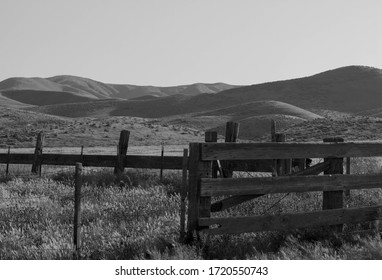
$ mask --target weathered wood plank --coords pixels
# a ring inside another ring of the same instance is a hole
[[[315,176],[286,176],[274,177],[252,178],[231,178],[223,179],[219,178],[215,179],[211,178],[205,178],[201,179],[201,196],[237,195],[256,195],[272,193],[306,192],[319,191],[336,191],[350,189],[357,189],[378,188],[382,187],[382,174],[376,174],[374,175],[337,175]]]
[[[242,160],[230,161],[231,165],[231,167],[234,171],[238,171],[259,172],[272,172],[273,170],[273,160],[269,159],[261,160]]]
[[[160,156],[146,156],[132,155],[128,155],[126,161],[126,166],[124,167],[133,168],[141,168],[156,169],[160,169],[161,167],[164,169],[173,169],[182,170],[183,166],[183,157],[181,156],[164,156],[162,162],[162,157]]]
[[[0,156],[0,163],[7,163],[9,158],[9,163],[12,164],[32,164],[34,160],[34,154],[14,154],[10,153],[8,158],[8,154],[6,153],[1,153]]]
[[[83,166],[106,167],[115,167],[116,163],[116,155],[90,155],[68,154],[43,154],[42,158],[44,165],[63,165],[61,166],[69,165],[74,166],[76,162],[82,162]],[[158,156],[127,155],[125,162],[125,167],[132,168],[139,168],[160,169],[162,162],[162,158]],[[183,157],[179,156],[165,156],[163,162],[163,169],[175,169],[182,170],[182,165]],[[9,156],[9,164],[32,164],[34,160],[34,154],[11,154]],[[3,152],[0,156],[0,163],[8,163],[8,154]]]
[[[82,162],[84,166],[105,167],[115,167],[116,156],[112,155],[95,155],[61,154],[43,154],[43,161],[44,165],[75,165],[76,162]],[[240,161],[232,161],[232,167],[234,171],[263,172],[272,172],[272,160],[251,160],[244,161],[238,160]],[[152,156],[128,155],[125,162],[126,163],[125,167],[132,168],[144,168],[159,169],[161,168],[162,160],[161,156]],[[9,153],[9,164],[33,164],[34,154],[25,154],[25,153],[15,154]],[[164,156],[163,161],[163,168],[168,169],[181,170],[183,160],[181,156]],[[0,163],[6,164],[8,161],[8,153],[0,153]]]
[[[205,142],[217,142],[217,132],[215,131],[206,131],[205,134]],[[212,178],[217,178],[218,172],[218,166],[217,161],[213,161],[212,164]]]
[[[192,242],[193,238],[193,232],[199,228],[198,223],[199,217],[210,217],[211,201],[211,197],[206,196],[202,197],[200,195],[200,179],[202,178],[211,177],[212,170],[211,169],[212,165],[211,161],[206,162],[200,161],[201,149],[201,144],[190,144],[189,169],[189,175],[188,198],[189,203],[188,212],[188,220],[187,239]]]
[[[330,166],[330,161],[326,161],[321,163],[320,163],[308,168],[291,174],[290,176],[302,176],[313,175],[317,175],[327,170]]]
[[[382,142],[357,142],[335,143],[294,143],[287,142],[283,143],[202,143],[202,160],[239,160],[262,159],[269,159],[308,158],[341,157],[363,157],[382,156]]]
[[[215,218],[199,218],[199,226],[204,227],[199,230],[214,234],[239,233],[249,232],[268,231],[278,230],[283,231],[287,231],[299,228],[303,228],[323,226],[351,223],[357,223],[381,219],[382,211],[382,206],[373,206],[369,207],[357,208],[336,209],[304,213],[285,214],[277,215],[268,215],[245,217]],[[221,227],[209,228],[205,227],[219,225]]]
[[[324,191],[323,194],[323,210],[330,209],[343,208],[343,190],[331,190],[329,191]],[[325,158],[324,161],[330,162],[330,167],[324,173],[325,175],[334,174],[343,174],[343,158],[335,157],[337,158]],[[343,143],[344,139],[340,137],[329,137],[322,140],[325,142]]]
[[[217,212],[222,211],[239,204],[259,197],[263,195],[264,194],[259,194],[255,195],[248,195],[232,196],[213,203],[211,206],[211,212]],[[330,166],[330,162],[323,162],[325,163],[320,163],[307,169],[291,174],[289,175],[292,176],[300,176],[313,175],[317,175],[325,170]]]
[[[236,122],[227,122],[226,125],[225,138],[225,142],[236,142],[238,137],[240,124]],[[222,161],[221,164],[224,177],[228,178],[232,178],[233,174],[232,162],[228,161]]]
[[[271,142],[276,142],[276,124],[275,120],[272,119],[271,122]]]

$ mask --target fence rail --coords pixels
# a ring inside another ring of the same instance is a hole
[[[276,193],[303,192],[324,191],[333,191],[357,189],[381,188],[382,184],[382,174],[377,174],[375,175],[335,175],[313,176],[301,176],[297,177],[287,176],[274,177],[254,178],[229,178],[225,179],[217,178],[202,178],[200,188],[200,196],[207,196],[234,195],[254,195]]]
[[[325,138],[323,143],[293,143],[283,142],[287,137],[276,133],[272,138],[276,142],[268,143],[190,143],[189,178],[189,187],[188,236],[191,240],[196,232],[206,232],[210,234],[241,233],[245,232],[279,230],[288,230],[305,227],[328,226],[337,231],[341,231],[343,224],[378,220],[382,218],[382,205],[357,208],[343,208],[343,193],[353,189],[382,188],[382,174],[364,175],[350,175],[350,157],[371,157],[382,156],[382,142],[351,142],[345,143],[340,137]],[[265,194],[314,192],[315,191],[323,192],[322,211],[299,213],[287,213],[276,215],[264,215],[245,217],[211,217],[211,212],[219,212],[246,201],[260,197]],[[259,161],[271,161],[273,177],[237,178],[231,178],[227,176],[216,178],[212,169],[214,162],[224,161],[249,162],[254,160]],[[305,166],[306,158],[323,158],[323,162],[313,166]],[[299,161],[299,169],[296,171],[291,168],[292,161]],[[225,196],[222,200],[211,203],[212,197]],[[343,169],[344,158],[346,158],[346,176]]]
[[[382,142],[357,142],[335,143],[301,143],[276,142],[272,143],[202,143],[202,156],[201,160],[242,160],[265,159],[279,159],[302,158],[315,158],[336,157],[340,158],[349,157],[361,157],[382,156]]]
[[[346,223],[356,223],[377,220],[382,216],[382,206],[369,206],[371,207],[337,209],[304,213],[285,214],[275,215],[266,215],[246,217],[212,218],[200,218],[199,221],[200,231],[207,231],[211,234],[240,233],[248,232],[265,231],[278,230],[283,231],[292,230],[298,228],[338,225]],[[214,228],[207,228],[214,225],[218,225]]]

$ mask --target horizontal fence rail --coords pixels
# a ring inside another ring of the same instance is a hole
[[[91,155],[69,154],[51,154],[47,153],[41,155],[42,159],[40,164],[45,165],[74,166],[77,162],[81,162],[83,166],[102,167],[115,167],[117,163],[117,156],[113,155]],[[124,167],[129,168],[166,169],[181,170],[183,167],[183,156],[157,156],[133,155],[121,156],[124,157]],[[257,160],[245,161],[239,160],[237,161],[232,161],[232,170],[237,171],[262,172],[272,172],[272,160]],[[19,153],[0,153],[0,164],[33,164],[35,160],[35,154]]]
[[[315,158],[336,157],[340,158],[349,157],[365,157],[382,156],[382,142],[365,142],[327,143],[294,143],[282,142],[280,143],[202,143],[202,155],[201,160],[236,160],[271,159],[307,158]]]
[[[350,174],[350,157],[377,157],[382,156],[382,142],[346,142],[340,137],[325,138],[322,143],[301,143],[285,142],[285,135],[275,133],[274,142],[263,143],[218,143],[214,142],[198,143],[190,143],[189,176],[189,210],[188,237],[192,241],[194,231],[215,234],[238,233],[281,230],[286,231],[302,228],[325,226],[334,232],[342,232],[344,224],[369,222],[378,220],[382,218],[382,205],[354,208],[344,208],[344,194],[354,189],[370,189],[382,187],[382,174]],[[261,197],[265,195],[281,193],[287,193],[322,192],[322,211],[318,211],[302,213],[288,213],[268,215],[250,216],[211,217],[211,213],[223,211],[247,201]],[[272,177],[252,177],[233,178],[221,172],[219,179],[213,171],[214,164],[238,162],[253,162],[258,162],[257,170],[262,169],[272,173]],[[313,157],[324,161],[311,166]],[[344,173],[344,159],[346,159],[346,176]],[[214,201],[213,197],[221,197]]]
[[[64,165],[72,166],[79,162],[83,163],[83,166],[104,167],[116,167],[117,156],[113,155],[90,155],[68,154],[42,154],[42,165],[59,165],[66,166]],[[146,168],[159,169],[162,167],[165,169],[182,169],[182,157],[178,156],[167,156],[162,158],[161,156],[151,156],[129,155],[125,157],[125,167],[138,168]],[[0,163],[21,164],[32,164],[34,161],[34,154],[0,154]]]
[[[290,176],[253,178],[230,178],[224,179],[216,178],[201,178],[200,196],[206,196],[233,195],[255,195],[275,193],[303,192],[322,191],[332,191],[356,189],[381,188],[382,186],[382,174],[378,174],[374,175],[335,175],[313,176],[302,176],[294,177]]]
[[[371,207],[337,209],[304,213],[272,215],[267,215],[244,217],[214,218],[200,218],[199,221],[200,231],[207,231],[211,234],[242,233],[275,230],[286,231],[298,228],[313,227],[333,225],[337,225],[345,223],[355,223],[367,221],[373,221],[379,219],[382,213],[382,206],[369,206]],[[209,228],[211,226],[214,228]]]

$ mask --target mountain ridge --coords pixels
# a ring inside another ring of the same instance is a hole
[[[30,93],[45,92],[60,92],[77,95],[84,98],[95,99],[122,99],[126,100],[149,95],[153,95],[159,97],[164,97],[178,94],[191,95],[197,95],[203,93],[214,94],[224,90],[234,88],[239,86],[222,83],[196,83],[192,84],[166,87],[150,86],[142,86],[127,84],[114,84],[104,83],[86,78],[68,75],[60,75],[47,78],[43,78],[35,77],[31,78],[17,77],[9,78],[0,82],[0,94],[4,96],[3,92],[14,93],[17,91],[34,91]],[[7,94],[6,98],[11,99],[15,99],[11,94]],[[26,104],[35,105],[39,104],[32,104],[25,102]],[[38,103],[38,97],[34,102]],[[48,105],[44,103],[43,105]]]

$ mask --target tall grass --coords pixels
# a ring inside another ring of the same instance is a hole
[[[181,176],[180,172],[167,172],[161,181],[157,173],[145,170],[129,171],[119,176],[115,176],[111,169],[95,169],[85,168],[83,179],[82,216],[82,237],[81,258],[88,259],[382,259],[382,244],[379,234],[362,236],[351,233],[369,228],[370,224],[350,225],[345,228],[345,234],[337,235],[323,228],[307,229],[291,232],[265,232],[230,235],[208,236],[202,234],[199,241],[192,245],[185,245],[179,242],[179,215]],[[0,182],[0,259],[71,259],[73,255],[73,215],[74,201],[73,172],[66,169],[41,177],[26,176],[2,178]],[[215,215],[232,216],[272,214],[320,210],[322,206],[322,194],[318,192],[310,193],[266,196],[245,203]],[[345,198],[345,205],[351,207],[381,204],[381,189],[352,191],[351,196]],[[365,160],[355,159],[352,163],[352,173],[363,174],[380,172],[380,165],[377,159]]]

